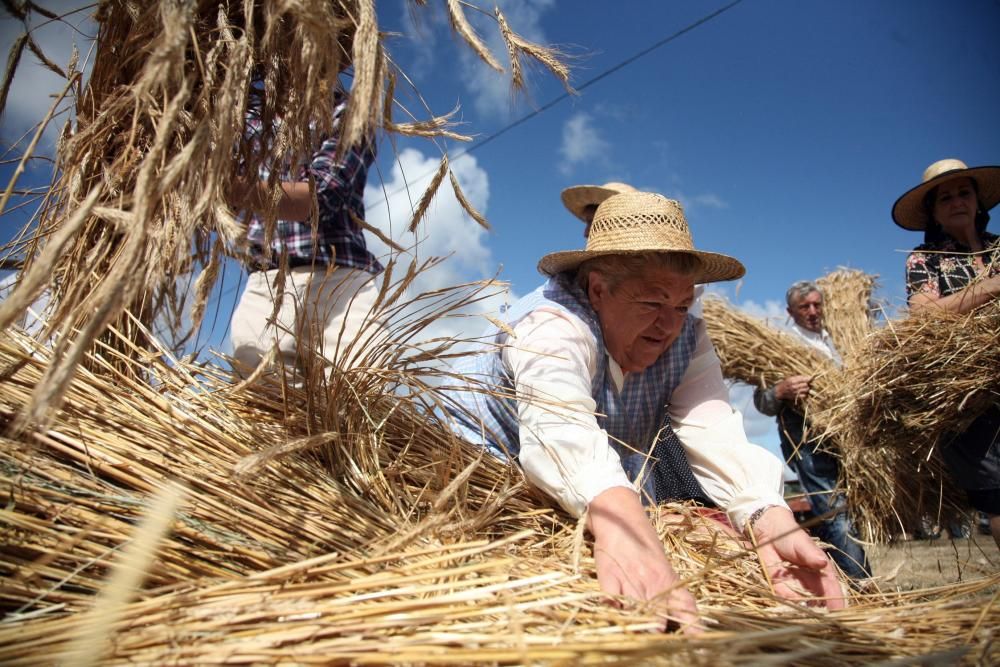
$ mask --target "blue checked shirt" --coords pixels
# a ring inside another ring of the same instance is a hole
[[[340,120],[346,108],[347,97],[343,91],[337,91],[334,98],[335,106],[333,135],[324,138],[308,164],[293,170],[290,165],[284,166],[279,176],[284,181],[307,181],[310,177],[315,181],[318,209],[318,220],[315,227],[309,222],[278,220],[270,246],[270,256],[264,251],[265,231],[263,220],[254,214],[247,225],[253,269],[273,269],[279,267],[283,254],[287,254],[289,266],[326,266],[331,264],[368,271],[373,274],[379,274],[384,268],[368,250],[363,232],[352,220],[351,214],[364,219],[363,199],[368,170],[375,157],[375,144],[369,140],[362,147],[349,149],[338,162],[336,158]],[[263,135],[259,110],[251,108],[247,115],[247,139],[258,145]],[[269,170],[262,168],[258,177],[265,181],[269,176]]]

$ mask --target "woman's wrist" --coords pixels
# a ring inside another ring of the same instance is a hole
[[[744,528],[744,533],[749,536],[753,536],[752,532],[755,526],[767,511],[780,506],[775,504],[766,504],[753,511],[747,519]]]

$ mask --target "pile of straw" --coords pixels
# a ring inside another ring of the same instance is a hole
[[[965,510],[967,503],[963,493],[956,488],[940,455],[955,433],[961,433],[976,418],[1000,403],[1000,303],[993,302],[965,316],[935,310],[916,313],[872,333],[844,373],[844,397],[827,405],[819,416],[828,427],[827,434],[841,443],[849,495],[870,533],[878,536],[917,525],[926,514],[943,522]]]
[[[664,664],[751,664],[767,659],[797,664],[858,664],[909,656],[941,655],[989,662],[1000,658],[991,637],[1000,615],[989,592],[1000,576],[932,592],[853,595],[853,607],[834,614],[791,605],[771,596],[753,553],[681,506],[682,521],[657,523],[676,568],[698,599],[710,630],[697,640],[653,632],[658,620],[642,607],[609,605],[597,587],[593,559],[576,523],[538,500],[513,469],[460,443],[414,397],[419,381],[409,364],[353,371],[352,385],[368,389],[330,410],[337,394],[307,395],[267,376],[252,387],[235,385],[201,368],[153,356],[143,361],[149,384],[79,370],[51,427],[5,440],[0,457],[0,485],[8,502],[3,517],[0,662],[13,665],[58,662],[89,645],[94,664],[257,662],[531,663],[536,661],[649,660]],[[135,525],[150,509],[150,498],[176,481],[187,489],[165,526],[143,586],[129,590],[116,607],[107,602],[108,579],[136,533]],[[48,352],[26,337],[9,332],[0,337],[0,363],[5,369],[0,417],[11,419],[48,363]],[[408,379],[411,399],[385,401]],[[265,443],[288,443],[277,453]]]
[[[656,633],[660,620],[643,605],[612,605],[597,588],[594,561],[581,527],[546,503],[508,466],[457,440],[439,417],[457,340],[421,341],[431,322],[460,312],[496,287],[490,281],[404,298],[421,266],[389,267],[377,314],[387,327],[363,331],[350,347],[351,369],[326,376],[317,362],[296,384],[265,370],[238,384],[213,366],[182,362],[150,332],[150,323],[180,310],[179,277],[196,270],[195,327],[223,256],[243,243],[234,213],[225,203],[238,167],[298,160],[330,121],[329,91],[345,58],[340,37],[353,32],[354,85],[342,145],[360,142],[378,128],[420,136],[455,137],[444,118],[392,120],[396,69],[381,44],[372,0],[301,0],[291,3],[217,1],[140,3],[123,0],[99,4],[97,56],[86,87],[74,62],[64,71],[77,116],[58,146],[58,177],[28,233],[11,248],[27,266],[16,293],[0,307],[0,489],[7,501],[0,513],[0,664],[412,663],[637,661],[693,665],[773,662],[838,665],[923,656],[988,663],[1000,660],[993,637],[1000,613],[990,593],[1000,577],[914,594],[852,594],[852,608],[831,614],[774,597],[752,551],[685,506],[674,507],[681,520],[656,523],[677,570],[696,597],[710,629],[698,639]],[[262,152],[244,143],[242,129],[250,80],[260,78],[267,94],[264,114],[283,121]],[[554,53],[520,39],[496,10],[497,26],[508,48],[513,83],[520,85],[521,57],[532,57],[566,80]],[[7,326],[47,287],[54,297],[45,346]],[[483,60],[500,68],[464,16],[468,3],[447,0],[452,26]],[[418,225],[448,171],[447,156],[410,222]],[[15,43],[1,99],[30,36]],[[16,16],[37,8],[7,3]],[[13,180],[0,207],[7,210]]]

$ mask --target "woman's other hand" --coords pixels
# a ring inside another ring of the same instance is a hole
[[[824,605],[830,610],[841,609],[847,605],[835,567],[828,557],[798,525],[792,513],[784,507],[771,507],[752,525],[753,536],[759,558],[767,573],[775,593],[786,599]]]
[[[589,505],[589,527],[595,538],[594,552],[598,581],[602,590],[611,595],[620,595],[646,601],[653,601],[664,622],[665,629],[677,625],[686,633],[698,633],[702,630],[694,597],[682,586],[665,553],[663,545],[648,518],[637,493],[627,487],[613,487],[598,495]]]

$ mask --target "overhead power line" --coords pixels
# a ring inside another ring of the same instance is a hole
[[[576,92],[582,91],[628,66],[682,36],[711,21],[741,3],[744,0],[734,0],[728,4],[708,14],[675,32],[665,37],[601,72],[578,86]],[[494,141],[508,132],[534,118],[571,96],[571,92],[564,92],[545,104],[478,141],[474,142],[453,156],[451,160],[456,160]],[[433,169],[415,180],[430,176],[435,172]],[[390,194],[394,195],[408,188],[405,186]]]
[[[744,0],[734,0],[728,4],[647,47],[598,74],[577,87],[575,91],[580,92],[615,73],[683,35],[709,22],[742,2]],[[457,159],[480,148],[544,112],[571,96],[571,92],[564,92],[545,104],[479,141],[473,143],[464,150],[458,153],[453,159]]]

